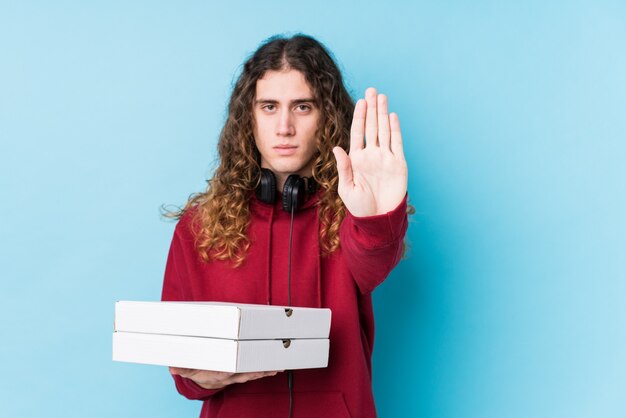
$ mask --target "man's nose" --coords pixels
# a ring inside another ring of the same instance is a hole
[[[293,124],[293,119],[290,111],[286,110],[283,110],[279,113],[276,130],[277,135],[282,136],[290,136],[295,134],[295,128]]]

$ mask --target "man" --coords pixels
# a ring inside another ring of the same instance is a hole
[[[328,368],[287,372],[236,373],[170,368],[179,392],[188,398],[204,400],[201,417],[344,417],[376,417],[371,384],[371,359],[375,329],[370,292],[383,281],[401,257],[407,224],[407,172],[398,117],[388,113],[387,99],[370,87],[355,106],[346,90],[339,70],[325,48],[311,37],[300,35],[289,38],[271,37],[247,60],[231,95],[228,116],[219,141],[220,164],[204,193],[196,194],[175,217],[179,219],[170,249],[163,287],[162,300],[216,301],[331,308],[332,314]],[[292,207],[283,206],[283,195],[291,199],[294,187],[300,188]],[[291,292],[288,281],[292,274]]]

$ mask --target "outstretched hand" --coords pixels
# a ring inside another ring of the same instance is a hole
[[[354,216],[361,217],[383,214],[393,210],[400,204],[407,191],[408,173],[406,161],[404,157],[400,126],[397,114],[388,112],[388,104],[386,95],[376,93],[375,88],[367,88],[365,100],[361,99],[356,103],[351,130],[349,156],[341,147],[334,147],[333,152],[337,161],[338,177],[338,192],[346,207]]]
[[[237,383],[244,383],[248,381],[270,376],[274,376],[280,372],[276,371],[260,372],[238,373],[223,372],[174,367],[169,367],[169,370],[172,375],[176,375],[193,380],[199,386],[206,389],[220,389],[226,386]]]

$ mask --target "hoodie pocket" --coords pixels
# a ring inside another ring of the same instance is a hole
[[[261,394],[229,394],[224,397],[224,401],[217,416],[219,418],[244,417],[273,418],[287,418],[289,411],[289,395],[285,393],[277,394],[269,393]],[[292,417],[297,418],[351,418],[349,411],[342,393],[337,391],[325,391],[323,392],[314,392],[294,393]]]

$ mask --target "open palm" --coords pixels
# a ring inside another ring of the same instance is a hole
[[[340,146],[333,149],[337,164],[339,180],[338,185],[338,192],[346,207],[355,216],[362,217],[383,214],[393,210],[400,204],[407,191],[408,171],[403,149],[399,120],[397,114],[388,112],[388,103],[385,95],[378,95],[374,88],[366,89],[365,100],[361,99],[356,103],[352,125],[349,155]]]

